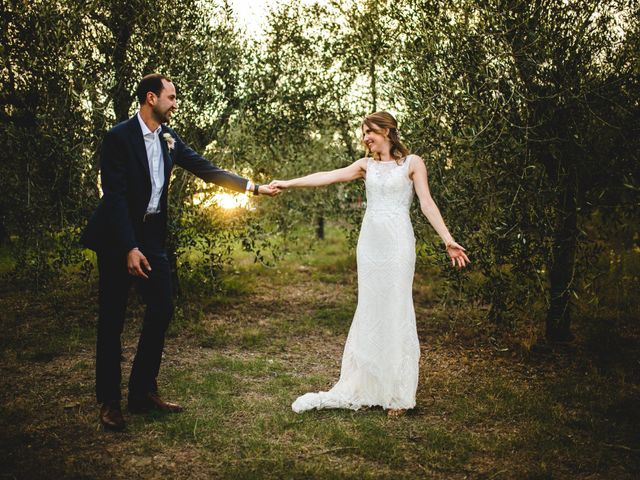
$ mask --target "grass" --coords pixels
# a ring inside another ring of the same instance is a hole
[[[181,415],[128,415],[128,431],[121,434],[104,433],[99,427],[93,396],[93,354],[96,283],[87,284],[71,276],[51,291],[28,296],[6,283],[1,300],[0,464],[2,478],[111,478],[370,479],[633,479],[640,469],[640,418],[638,414],[637,329],[591,318],[576,318],[577,343],[538,354],[519,347],[482,320],[482,305],[467,305],[452,313],[443,309],[438,300],[438,273],[422,267],[417,271],[414,294],[422,352],[417,408],[402,418],[390,419],[379,409],[360,411],[330,410],[293,414],[289,405],[300,393],[329,388],[338,378],[343,345],[356,305],[355,255],[338,229],[329,228],[326,242],[294,250],[273,269],[254,265],[250,256],[239,251],[236,264],[221,279],[227,292],[191,298],[190,306],[180,309],[171,327],[159,382],[163,396],[182,402],[188,409]],[[134,294],[123,337],[125,380],[135,351],[142,309]]]

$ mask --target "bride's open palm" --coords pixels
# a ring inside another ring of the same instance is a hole
[[[467,255],[466,255],[464,247],[463,247],[454,241],[447,244],[447,252],[452,262],[452,266],[457,266],[460,268],[464,268],[467,264],[471,263]]]

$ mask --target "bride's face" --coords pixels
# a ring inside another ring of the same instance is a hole
[[[363,142],[371,153],[380,153],[389,147],[390,142],[387,136],[388,131],[377,126],[370,127],[366,124],[362,124]]]

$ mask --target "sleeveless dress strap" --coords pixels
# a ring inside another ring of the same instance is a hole
[[[412,157],[413,159],[413,154],[409,154],[405,159],[403,167],[405,164],[408,168],[409,163],[410,164]]]
[[[402,167],[404,170],[404,174],[409,181],[412,181],[410,177],[409,176],[409,165],[414,155],[412,154],[408,154],[403,163]]]

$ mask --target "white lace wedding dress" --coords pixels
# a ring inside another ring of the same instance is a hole
[[[364,406],[381,406],[386,409],[408,409],[414,407],[418,380],[419,348],[412,294],[415,259],[415,240],[409,212],[414,192],[412,180],[408,177],[411,155],[399,166],[395,161],[381,162],[369,159],[367,164],[366,183],[367,208],[363,219],[357,247],[358,295],[357,307],[345,345],[339,381],[327,392],[308,393],[296,399],[291,406],[294,411],[299,412],[316,408],[344,408],[356,410]]]

